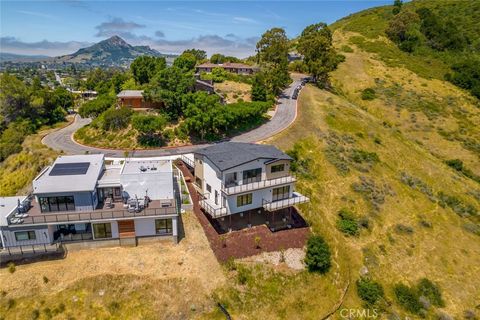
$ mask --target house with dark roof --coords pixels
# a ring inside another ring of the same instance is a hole
[[[200,202],[201,208],[214,219],[219,218],[223,219],[228,216],[234,215],[272,213],[288,210],[295,205],[308,202],[308,198],[295,191],[295,185],[296,179],[290,174],[291,157],[273,146],[248,143],[226,142],[217,144],[198,150],[194,154],[194,167],[195,183],[202,196]]]

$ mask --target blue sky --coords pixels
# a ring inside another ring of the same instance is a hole
[[[263,32],[273,27],[283,27],[289,37],[297,36],[307,25],[321,21],[331,23],[342,17],[369,7],[390,4],[393,0],[385,1],[381,0],[367,1],[356,0],[316,1],[147,1],[83,1],[75,0],[53,1],[0,1],[0,50],[12,53],[58,55],[71,53],[80,48],[107,38],[113,35],[119,35],[132,45],[148,45],[162,52],[169,53],[177,53],[192,47],[203,49],[210,54],[217,52],[243,57],[253,54],[256,41]]]

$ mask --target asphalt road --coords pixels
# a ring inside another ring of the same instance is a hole
[[[290,98],[294,90],[301,82],[301,80],[295,80],[289,87],[284,90],[278,101],[277,109],[274,115],[269,121],[258,127],[250,131],[231,138],[230,141],[241,142],[258,142],[269,138],[285,129],[295,121],[297,109],[296,101]],[[101,153],[113,157],[124,157],[124,150],[119,150],[98,148],[81,145],[72,140],[72,136],[75,131],[91,122],[91,120],[82,118],[78,115],[76,115],[74,122],[69,126],[53,132],[44,137],[42,142],[50,148],[70,154]],[[179,147],[171,147],[155,149],[129,151],[129,156],[145,157],[171,155],[190,153],[197,149],[207,146],[207,144],[199,145]]]

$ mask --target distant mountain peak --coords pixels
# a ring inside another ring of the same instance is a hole
[[[131,47],[131,45],[129,44],[123,39],[119,36],[117,35],[115,35],[113,36],[98,43],[98,44],[105,43],[118,46]]]
[[[126,66],[137,57],[142,55],[155,56],[163,56],[162,54],[148,46],[133,46],[128,43],[118,35],[115,35],[107,39],[101,41],[88,47],[80,49],[76,52],[72,54],[55,58],[60,62],[79,63],[97,66]]]

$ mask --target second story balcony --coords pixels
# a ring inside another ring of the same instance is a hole
[[[247,180],[247,183],[241,184],[237,184],[234,182],[222,185],[222,191],[227,195],[231,195],[245,192],[260,189],[296,182],[296,178],[290,175],[282,177],[279,178],[262,180],[258,181],[251,182]]]
[[[171,215],[177,214],[177,209],[174,205],[166,207],[161,200],[153,200],[146,206],[132,209],[131,206],[126,206],[121,202],[113,202],[107,205],[106,203],[100,204],[95,210],[83,211],[73,211],[51,212],[46,213],[42,212],[40,206],[36,201],[32,201],[31,206],[26,212],[15,214],[8,218],[9,225],[25,225],[48,224],[87,222],[103,220],[110,220],[131,218],[144,217],[151,217]]]

